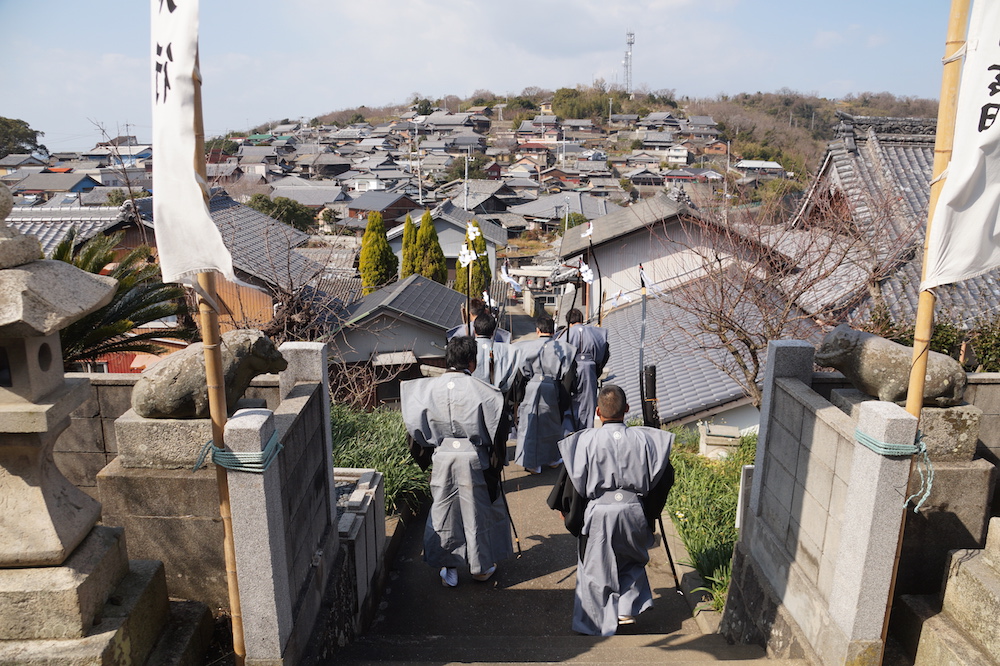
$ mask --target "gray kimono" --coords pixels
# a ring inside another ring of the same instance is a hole
[[[578,324],[570,326],[567,335],[567,341],[577,348],[577,364],[576,387],[572,397],[572,419],[571,423],[573,431],[589,428],[594,426],[598,388],[598,380],[610,356],[607,330],[596,326]]]
[[[515,359],[517,355],[511,345],[482,337],[475,337],[477,345],[477,367],[472,375],[498,388],[502,393],[506,393],[511,387],[517,370]]]
[[[608,423],[601,427],[577,432],[559,443],[565,466],[565,473],[574,489],[585,501],[581,540],[585,545],[579,558],[572,628],[576,631],[591,635],[613,636],[617,629],[619,616],[634,616],[652,606],[652,595],[645,569],[649,559],[648,550],[655,542],[650,519],[661,511],[672,476],[667,472],[673,435],[666,431],[644,427],[628,427],[621,423]]]
[[[504,399],[497,389],[463,372],[448,372],[440,376],[401,382],[401,409],[406,428],[416,447],[414,457],[425,467],[421,454],[432,450],[433,469],[431,479],[432,504],[424,535],[424,560],[433,567],[455,567],[468,563],[472,574],[483,574],[495,563],[513,555],[508,515],[499,492],[499,471],[506,454],[507,420],[504,416]]]
[[[513,400],[519,404],[518,413],[517,444],[515,462],[527,468],[536,468],[559,460],[558,442],[563,436],[563,415],[570,407],[569,395],[575,383],[575,363],[576,349],[568,343],[546,336],[533,340],[519,342],[514,345],[518,363],[518,374],[513,391]]]

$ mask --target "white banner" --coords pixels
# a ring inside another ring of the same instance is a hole
[[[164,282],[195,282],[196,273],[216,271],[235,281],[231,255],[210,215],[206,204],[207,184],[198,175],[196,164],[206,158],[196,150],[195,129],[196,112],[195,87],[201,81],[197,67],[199,0],[151,0],[151,43],[153,126],[153,209],[156,243]]]
[[[953,152],[941,194],[932,218],[926,260],[925,278],[919,289],[924,290],[977,276],[1000,265],[1000,123],[1000,1],[975,0],[971,12],[966,54],[959,91]]]

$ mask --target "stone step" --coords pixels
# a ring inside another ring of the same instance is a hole
[[[214,628],[212,614],[206,605],[196,601],[171,601],[169,617],[161,635],[144,666],[203,666]]]
[[[372,635],[361,638],[336,656],[336,663],[358,666],[381,663],[440,664],[576,663],[632,664],[641,663],[669,663],[676,666],[686,666],[721,661],[736,664],[766,663],[776,665],[805,666],[807,662],[794,660],[768,660],[760,646],[730,645],[720,635],[663,634],[643,634],[606,637],[572,636],[446,636]]]
[[[942,606],[942,612],[952,618],[956,625],[967,629],[988,654],[1000,655],[1000,623],[996,622],[1000,614],[1000,572],[989,564],[985,552],[981,550],[961,550],[952,552],[951,567]]]
[[[117,587],[100,613],[100,619],[83,638],[59,640],[20,640],[0,641],[0,665],[39,666],[77,666],[111,663],[143,664],[158,638],[169,613],[163,564],[159,561],[147,560],[131,560],[129,564],[129,572]]]

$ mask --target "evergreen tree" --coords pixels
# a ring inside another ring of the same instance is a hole
[[[441,284],[445,284],[447,280],[447,265],[434,224],[429,211],[425,211],[421,219],[420,227],[416,235],[416,250],[414,254],[414,271]]]
[[[417,271],[415,260],[417,230],[409,214],[405,218],[402,236],[402,259],[400,271],[400,280],[404,279]]]
[[[469,250],[475,252],[476,258],[467,268],[461,266],[461,261],[456,267],[456,275],[455,290],[472,297],[481,297],[482,293],[488,290],[492,277],[485,238],[477,221],[474,218],[471,222],[473,230],[471,234],[475,238],[470,238],[470,231],[467,227],[465,243]],[[471,287],[470,284],[470,270],[471,272]]]
[[[376,212],[370,212],[368,218],[368,222],[362,241],[359,263],[359,267],[362,279],[363,293],[368,294],[393,281],[396,275],[398,266],[398,260],[388,243],[382,215]]]

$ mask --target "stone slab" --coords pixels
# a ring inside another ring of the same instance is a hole
[[[187,469],[167,470],[123,467],[119,458],[114,458],[97,475],[105,519],[109,516],[123,516],[128,515],[174,517],[192,516],[217,517],[219,512],[217,475],[214,469],[201,469],[196,472]]]
[[[943,612],[949,616],[957,626],[962,627],[987,654],[1000,655],[1000,624],[997,620],[1000,615],[1000,571],[994,568],[984,556],[982,550],[957,550],[952,553],[949,575],[945,590],[942,607]]]
[[[0,664],[17,664],[21,666],[94,666],[108,664],[144,664],[158,639],[170,611],[163,584],[163,568],[159,562],[132,561],[127,574],[101,610],[101,621],[93,626],[86,635],[78,638],[58,640],[53,639],[0,641]]]
[[[143,418],[130,409],[115,421],[116,442],[120,461],[123,467],[168,469],[193,468],[206,442],[212,439],[212,427],[210,419],[153,419]]]
[[[56,332],[92,311],[111,301],[118,283],[113,277],[91,274],[65,262],[53,260],[41,260],[0,271],[0,337],[23,338],[48,335]]]
[[[87,634],[99,612],[128,570],[128,557],[122,530],[97,525],[61,567],[32,567],[0,570],[0,639],[10,640],[81,638]]]
[[[54,430],[57,424],[69,417],[70,413],[87,399],[89,387],[85,379],[67,378],[64,384],[47,395],[38,403],[31,403],[24,401],[0,402],[0,433],[45,433]]]

